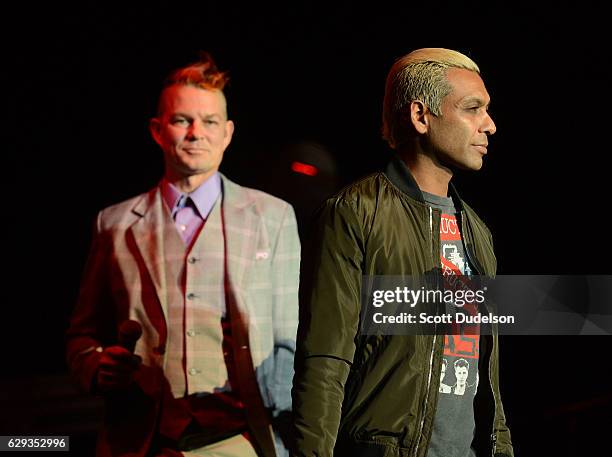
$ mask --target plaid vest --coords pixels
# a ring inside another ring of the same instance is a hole
[[[225,301],[223,281],[223,267],[224,263],[223,238],[220,213],[221,197],[219,197],[200,232],[195,236],[191,246],[186,246],[177,231],[173,221],[169,216],[164,218],[164,249],[168,303],[168,335],[165,370],[174,398],[199,392],[212,392],[216,390],[229,390],[228,375],[222,348],[223,336],[221,319],[225,312]]]

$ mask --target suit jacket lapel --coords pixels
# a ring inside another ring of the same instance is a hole
[[[167,304],[167,290],[165,268],[164,241],[164,230],[168,230],[168,224],[164,223],[164,217],[169,217],[163,203],[159,186],[153,189],[136,204],[133,211],[142,217],[135,223],[130,228],[156,290],[163,314],[166,321],[168,317]]]
[[[223,186],[223,209],[225,225],[224,230],[227,249],[227,260],[229,291],[225,291],[237,299],[227,298],[233,342],[232,348],[238,390],[246,407],[246,417],[258,453],[267,457],[276,457],[273,433],[261,395],[254,364],[256,359],[259,366],[260,360],[253,358],[253,349],[260,347],[261,339],[257,331],[251,332],[253,328],[249,324],[249,319],[258,316],[256,304],[249,300],[245,300],[246,274],[256,260],[265,254],[265,258],[270,255],[267,230],[253,198],[249,191],[233,183],[222,175]],[[250,351],[241,351],[246,345],[250,345]],[[232,313],[239,310],[238,320]]]
[[[267,231],[255,205],[255,200],[249,195],[248,191],[234,183],[221,174],[223,186],[223,199],[225,219],[225,234],[227,238],[228,258],[228,270],[230,283],[238,298],[238,306],[247,316],[254,315],[256,310],[252,309],[253,304],[245,301],[243,291],[246,284],[247,269],[257,258],[266,258],[269,254],[269,245]]]

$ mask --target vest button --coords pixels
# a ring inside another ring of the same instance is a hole
[[[188,261],[190,264],[194,264],[196,263],[198,259],[195,257],[190,257],[188,260]]]
[[[199,371],[201,370],[199,370],[195,368],[190,368],[188,372],[190,376],[191,375],[195,375],[201,372]]]
[[[192,337],[196,335],[196,331],[192,329],[191,329],[186,332],[189,337]]]
[[[197,296],[197,295],[193,293],[189,293],[188,295],[187,293],[187,299],[192,300],[196,298]]]

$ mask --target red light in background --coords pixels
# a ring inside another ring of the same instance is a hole
[[[314,176],[318,174],[318,169],[314,166],[300,162],[294,161],[291,166],[291,168],[294,172],[302,174],[309,176]]]

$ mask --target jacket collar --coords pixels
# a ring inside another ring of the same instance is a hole
[[[421,191],[405,162],[398,157],[395,153],[392,159],[388,163],[383,172],[387,179],[401,191],[416,200],[425,203],[425,200]],[[456,209],[460,211],[463,210],[463,203],[455,187],[451,181],[449,184],[449,195],[453,200]]]
[[[219,172],[221,179],[223,192],[224,204],[232,208],[241,209],[248,207],[255,202],[251,194],[247,192],[244,188],[238,185]],[[154,207],[155,201],[160,191],[160,186],[156,186],[147,193],[142,196],[135,204],[132,211],[141,216],[145,216],[147,214],[148,210]]]

